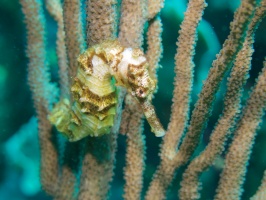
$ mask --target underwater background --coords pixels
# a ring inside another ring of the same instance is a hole
[[[27,82],[27,66],[28,60],[25,53],[26,45],[26,35],[21,8],[18,0],[0,0],[0,128],[0,200],[10,199],[15,200],[52,199],[41,190],[39,178],[39,159],[40,159],[36,118],[30,91]],[[192,98],[191,105],[193,107],[212,62],[220,49],[229,32],[229,24],[233,17],[233,13],[239,4],[240,0],[207,0],[208,6],[205,10],[202,21],[198,29],[198,39],[194,61],[196,63]],[[186,0],[166,0],[161,14],[164,30],[162,35],[164,52],[161,62],[162,68],[158,70],[159,84],[159,89],[153,101],[160,119],[166,128],[169,121],[174,77],[174,57],[176,50],[176,42],[179,28],[186,6]],[[258,187],[266,166],[266,124],[264,119],[258,132],[248,168],[242,199],[247,199],[254,194]],[[255,80],[262,68],[262,64],[266,51],[266,23],[264,19],[257,32],[254,47],[255,51],[252,61],[252,67],[249,80],[245,87],[243,104],[248,96],[248,92],[253,85]],[[145,121],[145,131],[147,147],[146,160],[146,168],[144,174],[144,189],[145,191],[159,162],[158,152],[161,139],[154,137],[148,125]],[[123,168],[125,164],[125,137],[120,135],[118,139],[118,147],[114,181],[113,180],[110,199],[122,199],[124,181],[123,176]],[[58,81],[55,46],[57,24],[45,11],[47,32],[47,49],[51,72],[53,81]],[[223,156],[219,162],[201,175],[203,186],[201,193],[201,199],[205,200],[213,198],[223,163]],[[209,141],[209,136],[221,112],[223,103],[223,95],[225,91],[225,82],[217,95],[212,116],[202,138],[201,143],[194,156],[198,154]],[[177,175],[171,187],[168,199],[176,199],[182,172],[187,167],[185,166],[177,171]]]

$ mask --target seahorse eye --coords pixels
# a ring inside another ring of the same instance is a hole
[[[135,92],[137,98],[141,98],[142,99],[147,97],[147,91],[143,89],[145,88],[137,88]]]

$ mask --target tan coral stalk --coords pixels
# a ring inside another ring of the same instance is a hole
[[[45,4],[50,14],[55,20],[57,23],[57,36],[56,47],[58,63],[59,68],[60,82],[60,88],[61,98],[69,98],[70,93],[69,88],[69,79],[68,64],[66,48],[65,39],[65,34],[63,18],[63,12],[62,5],[60,1],[61,0],[46,0]]]
[[[237,55],[235,63],[228,80],[228,88],[225,96],[224,103],[224,109],[223,113],[218,122],[213,132],[209,143],[204,151],[197,157],[192,161],[183,175],[183,179],[181,183],[181,189],[179,193],[181,199],[198,199],[200,195],[199,191],[201,184],[199,180],[199,175],[212,164],[217,156],[222,153],[228,135],[230,134],[236,123],[236,119],[239,113],[241,108],[240,104],[244,86],[248,77],[248,73],[251,65],[251,58],[253,51],[254,33],[262,17],[265,7],[258,7],[256,10],[255,15],[252,21],[249,26],[246,38],[242,48]]]
[[[130,0],[123,0],[122,3],[121,7],[122,11],[121,14],[122,18],[120,20],[119,32],[119,36],[118,38],[122,45],[128,47],[137,48],[141,48],[143,41],[143,28],[145,21],[145,12],[146,2],[144,1],[138,0],[134,1]]]
[[[67,52],[69,64],[69,72],[70,84],[72,83],[73,79],[73,78],[76,74],[77,68],[77,58],[80,53],[84,50],[85,44],[84,46],[85,40],[83,36],[83,32],[81,18],[81,5],[80,0],[65,0],[63,5],[63,9],[64,25],[66,37],[66,42]]]
[[[176,152],[176,146],[180,139],[185,129],[188,118],[190,96],[192,83],[193,69],[194,64],[192,60],[194,53],[195,42],[196,36],[196,29],[202,15],[202,13],[205,7],[205,1],[193,1],[193,0],[189,2],[188,8],[185,15],[185,18],[181,26],[180,35],[178,39],[178,48],[176,56],[176,69],[177,76],[175,80],[175,86],[172,109],[171,121],[169,125],[161,147],[161,163],[154,175],[151,183],[146,195],[146,199],[150,200],[155,198],[156,199],[164,199],[166,194],[166,190],[168,186],[173,178],[174,173],[175,169],[175,164],[173,160]]]
[[[266,63],[264,60],[264,67],[258,79],[257,83],[252,92],[249,99],[248,98],[247,104],[244,108],[243,114],[240,120],[232,143],[226,156],[225,163],[225,168],[223,169],[217,190],[217,195],[216,193],[215,199],[219,200],[220,199],[235,200],[240,199],[242,192],[241,187],[244,181],[245,177],[247,164],[249,159],[258,127],[261,122],[261,118],[265,112],[266,104]]]
[[[152,19],[149,25],[147,36],[148,49],[146,53],[146,56],[150,66],[149,69],[149,73],[150,75],[156,83],[158,82],[157,77],[157,69],[160,67],[159,62],[162,56],[163,49],[162,44],[162,40],[161,35],[163,30],[162,27],[162,23],[160,18],[159,16],[154,19]]]
[[[39,139],[41,154],[41,181],[43,189],[50,195],[54,195],[56,191],[58,180],[58,157],[56,149],[53,142],[52,143],[51,125],[47,119],[47,115],[52,104],[56,99],[58,89],[52,85],[48,71],[45,49],[45,24],[41,1],[37,0],[21,0],[20,2],[25,17],[25,21],[27,29],[27,55],[29,59],[28,72],[29,72],[28,76],[30,88],[33,94],[34,106],[36,110],[38,119]],[[51,182],[55,184],[51,186]]]
[[[116,34],[117,24],[115,20],[117,20],[116,13],[116,7],[117,1],[115,0],[87,0],[87,42],[89,46],[90,46],[104,42],[106,40],[115,39]]]

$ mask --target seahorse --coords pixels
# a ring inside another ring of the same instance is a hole
[[[121,45],[118,40],[110,40],[93,46],[89,48],[77,58],[78,63],[76,76],[71,87],[71,93],[73,100],[72,104],[68,99],[63,99],[55,105],[48,117],[51,123],[54,124],[58,131],[63,133],[70,141],[77,141],[87,136],[98,137],[110,133],[110,130],[114,123],[114,119],[116,112],[117,99],[119,91],[116,86],[121,86],[126,88],[128,92],[136,99],[143,111],[144,115],[151,127],[152,131],[158,137],[164,136],[165,132],[159,120],[156,115],[155,110],[151,102],[151,100],[156,84],[149,74],[148,69],[149,65],[143,52],[137,48],[126,48]]]

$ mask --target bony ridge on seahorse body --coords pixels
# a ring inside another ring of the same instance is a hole
[[[124,86],[130,94],[138,101],[151,128],[157,137],[163,136],[165,132],[157,117],[153,106],[151,103],[151,98],[155,88],[155,82],[150,76],[148,70],[148,63],[143,53],[140,49],[126,48],[122,47],[117,40],[110,40],[93,46],[89,48],[78,57],[78,64],[77,73],[71,88],[71,94],[73,98],[73,102],[71,106],[68,99],[63,99],[55,105],[48,118],[55,127],[72,141],[76,141],[88,136],[100,136],[109,133],[114,123],[114,117],[116,113],[117,96],[118,90],[116,86]]]

